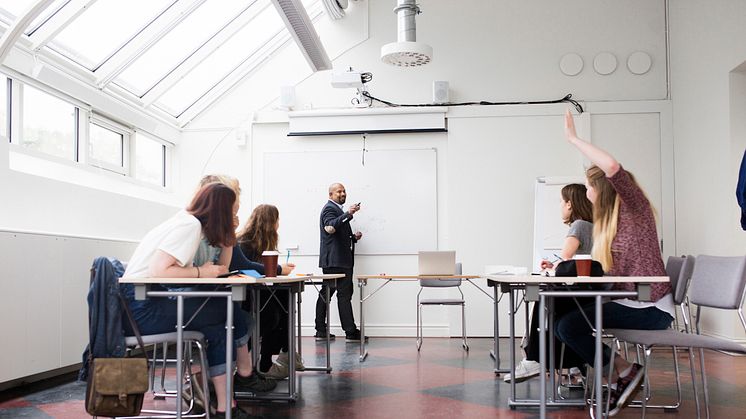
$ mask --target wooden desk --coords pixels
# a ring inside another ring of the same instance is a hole
[[[364,302],[378,292],[379,290],[393,281],[417,281],[425,279],[455,280],[460,279],[465,280],[487,295],[490,299],[491,296],[470,280],[480,278],[480,276],[468,275],[402,275],[381,274],[377,275],[356,275],[360,291],[359,299],[360,303],[360,328],[361,336],[359,361],[363,362],[369,354],[365,348],[365,337],[364,306]],[[367,296],[364,295],[364,288],[367,284],[368,280],[384,280],[382,284]]]
[[[551,277],[531,275],[518,276],[508,275],[487,275],[488,285],[495,287],[500,287],[501,291],[509,293],[510,307],[510,355],[512,376],[515,376],[515,364],[514,289],[526,289],[525,300],[538,302],[540,319],[539,346],[541,371],[546,371],[546,336],[545,332],[546,298],[563,297],[595,297],[595,311],[594,328],[598,331],[602,330],[602,300],[605,296],[618,298],[635,297],[642,301],[650,301],[650,287],[652,283],[668,282],[670,277],[664,276],[621,277]],[[547,403],[546,386],[546,374],[540,373],[540,400],[517,400],[515,396],[516,382],[511,379],[511,395],[509,401],[511,408],[518,406],[539,406],[541,419],[546,418],[546,405],[555,406],[577,405],[574,403],[555,400],[554,373],[550,374],[551,399]],[[581,291],[577,290],[545,289],[547,285],[557,284],[571,285],[576,284],[597,284],[604,285],[616,283],[631,283],[636,283],[636,291],[600,290]],[[602,333],[596,333],[594,369],[595,375],[595,395],[601,395],[602,366]],[[595,417],[602,417],[602,403],[596,403]],[[552,332],[554,325],[551,321],[549,325]],[[549,366],[554,365],[553,356]]]
[[[182,372],[183,350],[183,298],[210,297],[219,297],[226,298],[226,365],[230,367],[233,363],[233,301],[243,301],[246,297],[246,286],[251,287],[252,293],[258,294],[259,289],[263,287],[274,287],[290,289],[288,300],[290,313],[288,317],[289,363],[288,395],[267,394],[259,396],[247,394],[253,398],[294,401],[297,399],[295,361],[295,295],[300,291],[302,283],[311,279],[332,279],[340,275],[292,275],[267,278],[256,278],[239,276],[224,278],[120,278],[119,283],[130,283],[134,285],[136,300],[143,300],[150,297],[177,297],[177,347],[176,364],[177,380],[176,405],[177,419],[182,417],[182,402],[183,380]],[[183,291],[172,290],[160,291],[150,291],[149,287],[154,284],[165,285],[223,285],[231,289],[222,291],[187,290]],[[232,374],[226,374],[226,392],[227,406],[232,406]],[[256,321],[253,333],[253,356],[257,357],[259,317],[255,317]],[[230,409],[226,409],[226,418],[230,419]],[[255,315],[258,310],[258,304],[255,304]]]

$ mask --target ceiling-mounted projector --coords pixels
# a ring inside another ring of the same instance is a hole
[[[398,0],[398,3],[394,10],[397,15],[398,23],[398,31],[397,42],[384,45],[381,49],[381,60],[385,63],[397,66],[406,67],[413,67],[427,64],[432,60],[433,48],[426,44],[416,41],[416,26],[415,19],[417,14],[421,13],[420,9],[415,0]]]

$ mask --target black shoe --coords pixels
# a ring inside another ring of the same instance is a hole
[[[327,338],[326,333],[324,333],[316,332],[316,333],[314,336],[316,341],[325,341]],[[336,336],[334,334],[330,334],[329,336],[329,340],[335,340]]]
[[[361,333],[359,329],[350,333],[346,333],[346,342],[360,342],[361,340]],[[363,337],[366,343],[368,340],[368,336]]]
[[[248,413],[237,407],[233,407],[231,410],[231,418],[236,419],[259,419],[264,417],[262,416],[252,415]],[[211,418],[218,419],[223,419],[226,417],[225,412],[216,412],[211,414]]]
[[[261,377],[258,373],[254,373],[248,377],[243,377],[237,374],[234,377],[234,392],[261,393],[273,390],[277,385],[277,381]]]

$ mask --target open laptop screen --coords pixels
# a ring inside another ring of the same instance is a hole
[[[455,251],[420,251],[418,254],[418,275],[455,275]]]

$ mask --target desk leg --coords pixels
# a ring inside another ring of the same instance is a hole
[[[331,339],[330,324],[330,313],[331,309],[330,300],[331,297],[330,286],[327,285],[325,288],[325,292],[326,316],[327,316],[326,323],[326,339],[325,343],[326,349],[326,371],[328,375],[331,372],[330,355],[330,343]],[[335,282],[335,288],[336,286],[336,280]]]
[[[540,375],[539,373],[540,381],[539,387],[540,397],[540,419],[546,419],[546,375],[544,372],[546,364],[546,339],[545,330],[546,313],[545,296],[540,293],[539,300],[539,317],[538,321],[539,325],[539,341]]]
[[[550,395],[549,400],[552,402],[557,401],[558,395],[555,377],[555,369],[556,369],[554,353],[555,354],[554,323],[554,317],[555,297],[549,297],[547,314],[548,336],[548,348],[549,358],[548,363],[549,367],[548,369],[550,374],[549,377]],[[527,325],[529,320],[527,315]]]
[[[182,406],[183,402],[182,398],[183,384],[183,323],[184,297],[181,295],[177,295],[177,323],[176,327],[177,331],[177,343],[176,366],[176,379],[177,383],[176,398],[176,418],[182,418]]]
[[[595,418],[602,418],[602,377],[603,373],[602,354],[602,296],[598,295],[595,298],[595,327],[596,331],[595,342],[595,358],[594,363],[596,404],[595,409]]]
[[[359,362],[363,362],[368,354],[365,348],[365,331],[364,308],[364,281],[358,281],[360,292],[359,296],[360,300],[360,330],[361,334],[360,345],[360,349]]]
[[[500,373],[500,369],[499,336],[499,324],[498,301],[498,297],[497,284],[493,288],[494,297],[493,306],[493,323],[494,329],[493,350],[492,355],[494,359],[494,372],[499,375]]]
[[[301,319],[302,305],[302,293],[303,289],[300,290],[302,291],[298,293],[296,299],[297,304],[296,308],[297,318],[296,323],[297,321],[297,336],[296,334],[297,342],[297,353],[302,354],[302,323]]]
[[[296,337],[294,336],[295,328],[295,290],[291,288],[288,291],[288,351],[289,355],[288,390],[290,400],[293,401],[297,399],[296,386],[296,382],[297,378],[296,373],[296,349],[295,345],[296,341]]]
[[[233,363],[233,349],[234,345],[233,334],[233,300],[231,294],[226,297],[227,304],[226,313],[226,418],[230,419],[233,394],[233,371],[232,367]]]
[[[325,298],[326,312],[326,325],[327,323],[325,344],[326,352],[326,362],[325,366],[306,366],[304,371],[323,371],[328,374],[332,371],[330,357],[330,307],[331,309],[330,303],[331,293],[329,284],[324,284],[325,292],[324,297],[319,295],[320,298]],[[298,306],[299,308],[298,319],[300,319],[300,302]],[[300,336],[300,323],[298,326],[299,334]],[[298,297],[300,300],[300,293]]]
[[[515,301],[514,290],[510,288],[509,295],[509,301],[510,305],[509,309],[510,325],[509,334],[510,332],[509,347],[510,368],[511,378],[511,400],[516,401],[516,380],[514,379],[515,375],[515,335]]]
[[[254,320],[254,326],[252,332],[252,367],[258,371],[259,349],[259,340],[260,318],[260,306],[261,308],[260,293],[256,286],[250,288],[253,302],[252,308]]]

